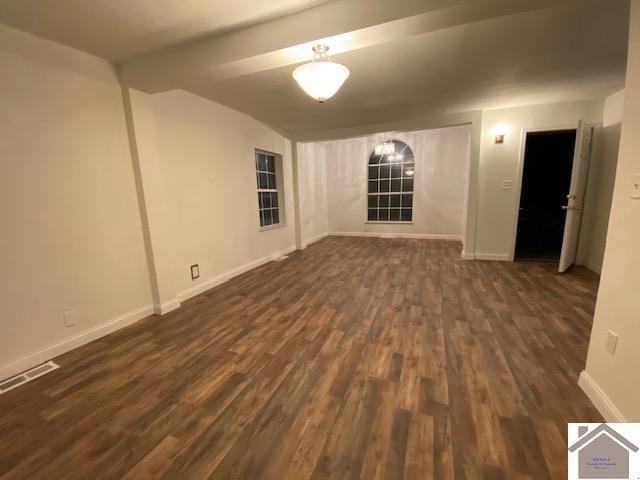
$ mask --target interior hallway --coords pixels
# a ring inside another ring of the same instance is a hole
[[[258,479],[352,478],[521,479],[564,478],[566,470],[566,421],[577,420],[599,422],[603,420],[576,384],[585,363],[598,277],[579,266],[560,276],[550,264],[464,261],[460,257],[461,246],[455,242],[400,239],[328,237],[283,261],[259,267],[185,303],[182,308],[162,317],[151,317],[55,359],[62,368],[0,396],[0,478],[237,478]]]

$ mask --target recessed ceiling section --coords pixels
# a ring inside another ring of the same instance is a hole
[[[610,94],[624,85],[627,37],[625,2],[616,2],[616,7],[603,10],[598,2],[591,1],[578,8],[568,5],[561,8],[550,8],[483,20],[348,51],[331,57],[351,69],[351,76],[336,96],[323,105],[317,105],[291,81],[291,65],[220,80],[213,76],[204,76],[189,83],[188,90],[244,112],[286,131],[297,133],[342,128],[407,119],[421,111],[437,113],[454,113],[487,108],[496,108],[564,101],[588,100]]]

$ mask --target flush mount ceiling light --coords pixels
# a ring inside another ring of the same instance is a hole
[[[313,46],[314,57],[313,61],[296,68],[293,73],[293,77],[306,93],[321,103],[330,98],[338,91],[350,74],[349,69],[341,64],[335,63],[330,61],[327,53],[329,47],[325,45],[320,44]]]

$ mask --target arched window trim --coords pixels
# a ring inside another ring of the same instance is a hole
[[[395,139],[389,139],[375,145],[367,160],[367,223],[411,223],[413,219],[413,203],[415,168],[415,159],[413,151],[409,145],[403,141]]]

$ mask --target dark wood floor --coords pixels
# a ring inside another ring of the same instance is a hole
[[[566,478],[566,424],[568,420],[602,421],[601,417],[576,385],[585,362],[597,277],[579,268],[560,277],[549,264],[462,261],[458,243],[441,241],[329,237],[284,261],[267,264],[185,303],[181,309],[163,317],[152,317],[58,358],[61,369],[0,397],[0,477],[5,478],[53,479],[146,478],[187,479],[378,479],[527,479]]]

